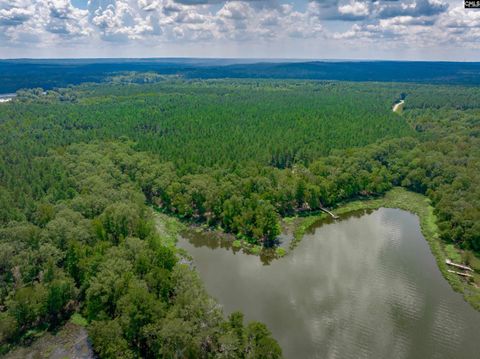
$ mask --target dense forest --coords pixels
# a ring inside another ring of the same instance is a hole
[[[0,343],[5,351],[11,344],[28,341],[35,331],[57,326],[79,309],[90,323],[89,330],[95,350],[103,358],[144,358],[255,357],[278,358],[282,352],[264,324],[253,322],[244,327],[242,313],[233,313],[226,321],[220,308],[206,293],[195,271],[177,256],[175,248],[156,232],[150,209],[145,206],[145,199],[138,187],[121,169],[113,155],[128,159],[132,153],[128,146],[120,144],[78,144],[56,153],[34,158],[26,164],[24,182],[34,186],[29,194],[37,201],[30,203],[35,207],[22,211],[11,211],[14,200],[2,187],[2,228],[0,232],[0,302]]]
[[[177,357],[222,357],[278,358],[282,353],[265,326],[259,323],[244,324],[239,312],[225,320],[214,302],[205,293],[195,273],[155,231],[149,205],[188,221],[200,222],[228,231],[247,241],[267,246],[274,245],[281,217],[332,206],[359,197],[378,196],[397,185],[431,197],[444,241],[480,253],[480,89],[474,87],[384,83],[281,80],[186,80],[148,74],[114,76],[108,83],[83,85],[46,91],[39,89],[19,91],[16,100],[0,106],[0,226],[0,342],[4,348],[27,337],[33,329],[43,326],[55,327],[77,310],[87,318],[95,350],[103,357]],[[402,116],[392,112],[392,105],[401,98],[406,99]]]
[[[155,84],[137,85],[116,84],[112,85],[86,85],[58,92],[20,91],[18,100],[12,105],[0,110],[5,123],[4,129],[16,133],[31,133],[33,151],[43,151],[48,147],[95,139],[112,140],[124,136],[136,142],[135,149],[153,153],[162,161],[170,161],[186,172],[198,171],[195,167],[213,167],[230,168],[248,161],[283,168],[296,163],[308,163],[332,150],[366,145],[379,139],[412,135],[414,131],[391,111],[391,105],[401,92],[390,86],[372,86],[365,88],[338,83],[247,81],[198,81],[166,80]],[[8,137],[13,143],[15,137],[13,133]]]
[[[276,60],[240,59],[190,58],[156,58],[144,59],[98,58],[96,59],[10,59],[0,60],[0,71],[2,78],[0,85],[0,94],[14,92],[20,89],[39,87],[50,89],[88,82],[103,82],[117,72],[153,72],[164,75],[175,75],[193,79],[244,78],[273,79],[309,79],[322,80],[403,82],[469,85],[480,85],[480,62],[433,62],[411,61],[334,61]]]

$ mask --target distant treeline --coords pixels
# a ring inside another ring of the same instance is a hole
[[[255,78],[288,79],[341,80],[353,81],[408,82],[446,84],[480,84],[480,63],[438,62],[363,61],[324,61],[296,62],[253,62],[251,60],[201,59],[68,59],[64,60],[56,59],[40,60],[24,59],[0,61],[0,93],[10,93],[22,88],[40,87],[48,89],[87,82],[101,82],[113,74],[120,72],[154,72],[165,75],[178,75],[188,78]]]

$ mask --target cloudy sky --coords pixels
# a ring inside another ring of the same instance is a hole
[[[463,0],[251,0],[235,1],[213,0],[0,0],[0,58],[31,57],[232,57],[251,58],[377,59],[443,60],[480,61],[480,10],[463,9]]]

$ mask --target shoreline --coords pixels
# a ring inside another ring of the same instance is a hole
[[[466,301],[475,309],[480,311],[480,289],[478,285],[480,281],[480,259],[475,259],[475,265],[470,264],[475,270],[473,279],[477,284],[471,284],[454,273],[450,272],[445,260],[461,261],[464,255],[475,255],[459,249],[452,244],[443,242],[440,238],[433,207],[426,196],[412,192],[400,187],[395,187],[381,197],[361,199],[342,203],[331,209],[334,214],[341,217],[357,211],[376,210],[380,208],[394,208],[404,210],[414,214],[418,217],[421,232],[426,241],[442,275],[456,292],[461,293]],[[219,229],[211,229],[204,225],[195,226],[182,223],[176,218],[165,214],[161,215],[168,218],[170,222],[180,222],[181,224],[170,223],[172,227],[177,227],[177,236],[183,231],[199,234],[209,234],[216,235],[218,240],[229,244],[230,250],[241,251],[246,254],[258,256],[266,264],[290,254],[301,241],[308,230],[319,221],[328,221],[335,222],[324,212],[318,212],[301,216],[285,217],[281,219],[282,233],[289,232],[293,237],[286,247],[281,246],[269,248],[264,248],[259,245],[253,245],[242,239],[237,238]],[[171,237],[171,243],[176,241]]]
[[[382,197],[372,199],[358,200],[346,203],[333,209],[333,212],[337,215],[345,215],[356,211],[365,210],[375,210],[381,208],[395,208],[407,211],[418,216],[421,232],[428,244],[431,252],[437,262],[437,266],[454,291],[461,293],[466,301],[476,310],[480,311],[480,289],[474,285],[470,284],[464,280],[460,279],[458,275],[450,272],[446,261],[451,256],[461,257],[465,252],[450,244],[443,242],[440,238],[433,207],[431,206],[430,201],[427,197],[417,193],[411,192],[399,187],[395,187]],[[286,220],[291,221],[297,219],[301,219],[300,223],[295,224],[294,235],[290,250],[294,250],[294,248],[302,239],[306,231],[319,221],[328,218],[323,214],[304,217],[292,217]],[[479,268],[478,265],[473,269],[477,269],[474,274],[476,282],[480,280]]]

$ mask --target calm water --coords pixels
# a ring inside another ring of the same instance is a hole
[[[420,231],[418,219],[410,213],[394,209],[380,209],[369,214],[351,216],[340,221],[319,225],[308,234],[294,251],[285,257],[265,265],[257,257],[237,252],[197,236],[190,239],[181,239],[179,245],[189,252],[208,290],[223,306],[227,313],[237,310],[244,311],[247,320],[259,320],[267,324],[282,347],[285,358],[480,358],[480,313],[471,308],[458,293],[454,292],[443,278]]]

